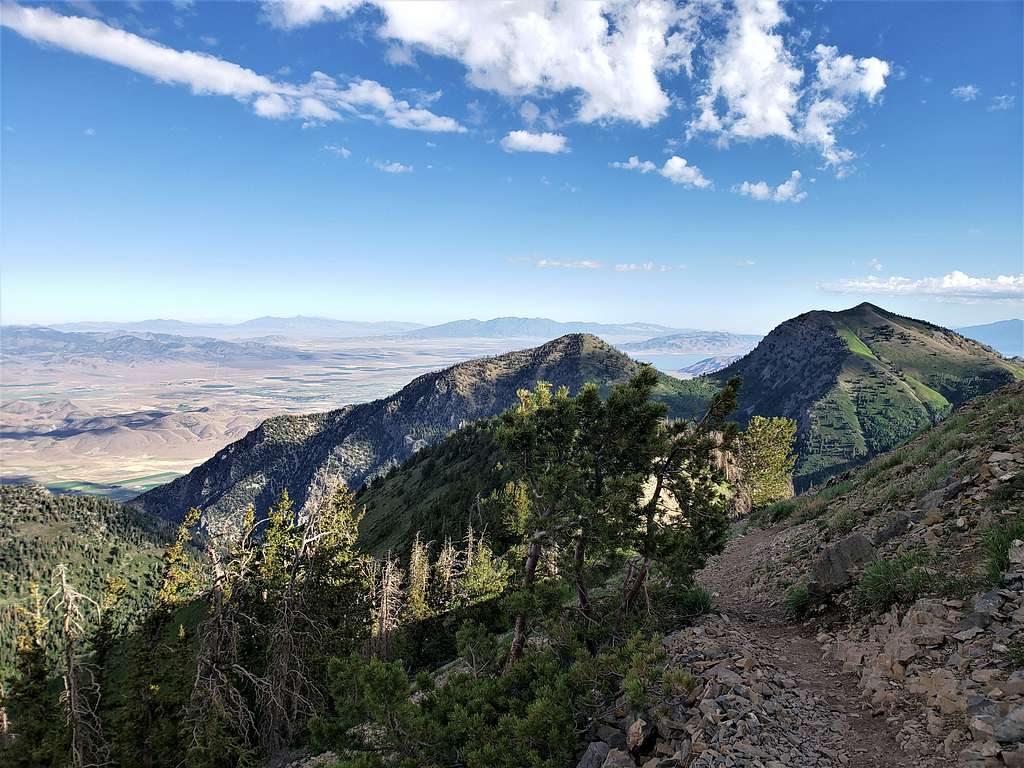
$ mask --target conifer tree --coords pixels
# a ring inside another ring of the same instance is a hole
[[[441,613],[448,610],[454,606],[457,597],[458,579],[458,553],[450,537],[448,537],[441,548],[434,566],[434,577],[432,581],[432,606],[435,612]]]
[[[179,526],[174,543],[163,554],[163,565],[162,582],[156,598],[157,607],[168,612],[194,598],[200,587],[199,575],[193,564],[189,551],[192,538],[192,529],[198,524],[201,514],[198,509],[192,508],[186,514]]]
[[[287,565],[287,579],[275,601],[273,622],[266,645],[266,672],[257,682],[261,718],[260,729],[261,742],[267,754],[273,755],[295,738],[315,713],[323,708],[324,698],[319,682],[324,678],[327,660],[333,656],[345,656],[364,641],[368,630],[370,616],[366,580],[367,559],[355,547],[361,513],[356,508],[354,497],[342,482],[328,478],[315,494],[315,503],[306,505],[297,546],[291,549],[291,558]]]
[[[797,428],[797,422],[788,418],[753,416],[738,439],[738,461],[741,471],[741,482],[750,489],[752,506],[758,508],[789,497],[793,495],[792,475],[796,460],[793,449]]]
[[[44,601],[37,584],[31,582],[26,602],[17,606],[16,611],[19,627],[16,639],[17,673],[11,682],[2,704],[11,714],[12,741],[3,751],[3,764],[16,768],[35,768],[39,766],[67,764],[66,740],[67,728],[56,698],[51,693],[48,685],[51,672],[46,656],[46,639],[48,623],[44,611]]]
[[[410,620],[415,621],[426,618],[430,613],[428,599],[430,584],[430,572],[429,545],[422,542],[419,531],[417,532],[410,551],[406,614]]]

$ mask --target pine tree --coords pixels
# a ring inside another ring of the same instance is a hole
[[[156,598],[157,608],[169,611],[193,599],[199,590],[200,580],[189,550],[192,538],[192,529],[199,523],[201,512],[194,508],[189,510],[179,526],[175,541],[163,554],[163,567],[162,582]]]
[[[452,608],[456,604],[458,584],[458,552],[449,536],[441,548],[434,566],[434,573],[431,605],[435,612],[442,613]]]
[[[793,496],[792,473],[797,459],[792,449],[796,438],[797,425],[794,420],[781,417],[771,417],[753,416],[738,440],[738,456],[742,483],[750,489],[752,506],[758,508]]]
[[[18,633],[16,637],[17,673],[7,690],[2,704],[11,717],[12,741],[2,753],[4,765],[14,768],[37,768],[41,766],[67,766],[67,728],[57,700],[50,691],[48,685],[51,673],[46,654],[46,640],[48,623],[44,613],[44,601],[37,584],[31,582],[26,603],[17,606]]]
[[[274,600],[274,620],[267,639],[265,672],[258,684],[261,719],[260,737],[265,751],[272,756],[293,739],[324,706],[324,695],[318,681],[325,679],[327,659],[347,655],[364,641],[368,631],[370,615],[366,580],[367,558],[355,548],[362,513],[357,510],[354,497],[341,481],[329,481],[315,493],[316,504],[307,504],[299,541],[287,566],[287,581]]]
[[[419,532],[417,532],[410,551],[409,564],[409,572],[406,608],[406,616],[413,621],[421,620],[430,616],[430,607],[428,601],[430,586],[430,572],[429,545],[422,542]]]

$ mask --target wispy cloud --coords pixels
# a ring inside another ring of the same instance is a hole
[[[992,97],[986,111],[1003,111],[1011,109],[1014,107],[1016,98],[1014,95],[1005,94]]]
[[[800,189],[801,173],[797,170],[793,170],[787,180],[774,187],[763,181],[753,182],[745,181],[733,187],[733,192],[762,201],[785,202],[798,203],[806,199],[807,193]]]
[[[339,144],[324,144],[323,150],[328,152],[344,159],[350,158],[351,151],[347,148]]]
[[[916,279],[897,276],[882,278],[874,276],[841,280],[820,285],[822,289],[835,293],[887,295],[891,296],[908,295],[930,296],[962,301],[1024,299],[1024,273],[991,277],[975,277],[958,270],[940,277],[927,277]]]
[[[373,80],[355,79],[344,84],[321,72],[314,72],[307,83],[280,82],[234,63],[203,52],[180,51],[90,18],[60,15],[45,7],[27,7],[5,2],[0,23],[28,39],[124,67],[162,83],[188,86],[195,94],[229,96],[250,105],[258,116],[273,119],[298,119],[313,125],[342,119],[347,116],[377,120],[399,128],[439,132],[465,132],[464,128],[453,118],[439,115],[394,97],[388,88]]]
[[[965,84],[953,88],[950,93],[954,97],[965,102],[975,101],[981,93],[980,89],[976,85],[970,84]]]
[[[686,269],[686,265],[659,264],[651,261],[647,261],[639,263],[622,263],[613,265],[616,272],[665,272],[676,271]]]
[[[399,174],[412,173],[415,167],[395,161],[384,162],[382,161],[371,161],[371,165],[379,171],[391,174]]]

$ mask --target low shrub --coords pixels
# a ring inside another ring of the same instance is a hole
[[[786,594],[785,601],[785,611],[787,616],[791,618],[798,619],[802,618],[807,615],[812,605],[812,599],[808,587],[802,584],[798,584],[789,588]]]
[[[882,611],[897,603],[911,602],[925,593],[933,582],[933,577],[927,569],[928,559],[926,552],[914,552],[876,561],[867,566],[856,590],[857,602],[864,608]]]
[[[1020,515],[1013,519],[1001,524],[994,525],[984,531],[981,538],[983,552],[985,559],[985,580],[988,585],[998,584],[1003,574],[1009,567],[1009,549],[1014,540],[1024,539],[1024,515]]]
[[[796,499],[789,499],[775,502],[754,511],[750,516],[750,524],[757,527],[766,528],[779,523],[789,518],[800,506]]]
[[[830,533],[835,539],[846,535],[852,532],[861,518],[860,513],[855,510],[848,509],[837,512],[833,514],[829,521],[828,526]]]

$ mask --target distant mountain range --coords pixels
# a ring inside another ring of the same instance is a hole
[[[37,326],[5,326],[0,331],[0,360],[34,360],[48,364],[72,362],[90,363],[105,362],[129,363],[181,361],[247,364],[268,361],[300,361],[314,358],[312,354],[276,344],[253,340],[228,341],[219,339],[148,332],[65,332]]]
[[[962,327],[955,330],[963,335],[991,347],[1006,357],[1024,357],[1024,320],[1018,319],[1010,319],[981,325]]]
[[[302,316],[284,317],[265,316],[238,323],[194,323],[169,319],[155,319],[132,322],[82,322],[58,324],[47,326],[56,330],[72,332],[94,332],[105,333],[121,331],[210,337],[224,339],[233,339],[275,335],[293,339],[350,338],[397,334],[423,327],[422,324],[394,321],[346,321],[327,318]]]
[[[620,344],[618,348],[630,353],[664,354],[691,353],[741,354],[752,350],[763,337],[757,335],[737,334],[721,331],[686,330],[681,332],[658,336],[641,341]]]
[[[166,319],[158,319],[133,322],[84,322],[57,324],[45,326],[54,330],[68,332],[111,333],[115,332],[169,334],[227,339],[237,339],[272,336],[288,339],[330,339],[396,336],[413,339],[480,338],[524,338],[548,340],[572,333],[588,333],[614,339],[634,340],[689,330],[649,323],[606,324],[589,322],[562,322],[544,318],[501,317],[488,320],[466,319],[428,326],[422,324],[392,321],[370,322],[337,320],[318,317],[271,317],[267,316],[235,324],[221,323],[195,323]]]
[[[639,338],[681,330],[659,325],[646,323],[610,324],[583,322],[562,322],[544,318],[501,317],[483,321],[475,319],[459,320],[422,328],[402,334],[407,338],[437,339],[442,338],[527,338],[550,339],[569,334],[586,333],[608,338]]]
[[[890,313],[874,305],[866,303],[841,312],[813,311],[786,321],[771,332],[751,353],[704,380],[718,382],[737,375],[743,378],[739,415],[745,419],[755,415],[784,416],[798,420],[798,480],[805,485],[889,449],[919,430],[946,416],[952,408],[968,399],[1024,377],[1024,370],[978,343],[945,328]]]
[[[716,372],[730,365],[744,356],[741,354],[733,355],[722,355],[705,358],[685,367],[679,369],[674,373],[678,378],[685,379],[694,378]]]

